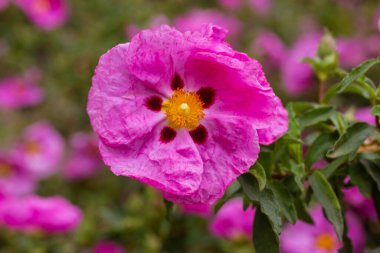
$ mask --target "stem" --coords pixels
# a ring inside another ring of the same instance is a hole
[[[379,116],[375,116],[376,126],[379,130],[380,128],[380,120]]]
[[[320,80],[322,81],[319,82],[319,103],[322,103],[325,95],[325,81]]]

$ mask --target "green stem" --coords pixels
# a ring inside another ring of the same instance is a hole
[[[322,104],[325,94],[325,81],[322,81],[322,79],[319,83],[319,103]]]

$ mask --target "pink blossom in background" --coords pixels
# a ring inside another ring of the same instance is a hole
[[[91,176],[100,170],[104,164],[101,158],[98,147],[98,140],[96,136],[92,134],[86,133],[75,133],[70,139],[70,148],[71,150],[68,158],[64,165],[63,172],[66,179],[73,180],[78,180],[86,178]]]
[[[180,206],[184,214],[192,214],[201,216],[206,217],[211,215],[212,213],[212,207],[208,205],[204,204],[184,204]]]
[[[19,141],[18,141],[13,149],[12,154],[35,178],[44,178],[49,176],[57,171],[57,167],[62,157],[64,150],[64,141],[58,132],[47,122],[38,122],[26,128]]]
[[[373,26],[375,31],[378,32],[379,32],[379,28],[380,14],[380,7],[375,11],[373,19]]]
[[[216,214],[209,226],[211,232],[216,236],[229,239],[234,239],[243,236],[247,238],[250,238],[252,234],[252,226],[254,218],[255,210],[251,207],[244,211],[243,206],[243,199],[232,199],[223,205],[222,207]]]
[[[19,164],[17,160],[5,153],[1,152],[0,155],[0,196],[6,197],[11,196],[21,196],[25,195],[30,194],[35,190],[36,186],[36,182],[27,172],[23,166]]]
[[[0,0],[0,11],[6,8],[9,2],[8,0]]]
[[[106,163],[116,175],[128,176],[150,185],[162,191],[167,199],[180,204],[204,204],[211,205],[224,194],[225,189],[241,174],[246,172],[256,160],[259,152],[259,143],[264,142],[268,144],[268,140],[261,139],[257,132],[259,130],[276,132],[277,137],[283,134],[275,128],[280,120],[281,103],[266,80],[260,64],[245,54],[235,51],[223,40],[226,35],[224,30],[215,26],[205,26],[198,32],[190,32],[182,33],[168,26],[160,27],[143,31],[133,38],[130,43],[118,45],[102,56],[96,69],[89,96],[87,109],[95,132],[99,135],[101,155]]]
[[[267,60],[269,65],[274,69],[277,69],[281,67],[283,63],[287,56],[287,49],[282,41],[277,35],[270,31],[261,31],[256,37],[252,45],[252,48],[254,52]]]
[[[270,10],[272,6],[272,1],[270,0],[248,0],[248,2],[254,11],[255,11],[260,14],[267,14]]]
[[[342,243],[338,240],[333,227],[324,216],[321,207],[317,206],[310,213],[314,222],[313,226],[302,221],[297,221],[295,225],[290,224],[286,225],[282,232],[280,239],[281,253],[337,253],[342,246]],[[354,253],[362,253],[365,245],[365,234],[361,223],[356,216],[347,211],[346,215],[348,231],[348,236],[351,240],[354,248]]]
[[[42,231],[48,233],[62,233],[74,230],[80,223],[82,219],[82,213],[80,209],[72,204],[62,197],[48,197],[31,196],[24,198],[7,198],[0,201],[0,224],[9,228],[25,232]]]
[[[370,114],[372,107],[368,106],[370,107],[367,107],[357,108],[355,112],[355,116],[356,120],[367,123],[373,125],[377,124],[376,123],[376,121],[375,117]]]
[[[155,15],[150,21],[147,26],[151,28],[159,26],[159,25],[168,24],[170,23],[170,20],[164,15]],[[131,38],[141,31],[143,29],[137,25],[133,24],[130,24],[126,26],[125,32],[127,37],[130,38]]]
[[[367,51],[367,57],[376,57],[379,55],[380,51],[380,35],[376,35],[378,34],[374,35],[373,35],[366,38],[364,42],[365,42],[365,47]],[[363,41],[362,42],[363,44]]]
[[[230,10],[234,10],[238,9],[241,5],[242,4],[242,0],[218,0],[219,4],[225,8]]]
[[[102,241],[100,242],[94,246],[94,248],[88,253],[126,253],[126,252],[122,246],[117,244],[117,243],[110,241]]]
[[[242,25],[240,21],[233,16],[229,16],[216,10],[211,9],[203,10],[197,9],[193,9],[185,14],[176,18],[174,21],[174,26],[179,30],[183,32],[190,31],[194,32],[199,30],[206,24],[211,24],[219,26],[227,30],[229,34],[229,38],[233,41],[237,40],[240,34],[242,29]]]
[[[375,207],[372,198],[367,198],[363,195],[361,193],[357,187],[348,187],[350,188],[346,188],[342,189],[344,196],[344,200],[353,210],[353,211],[357,212],[359,216],[368,219],[373,220],[377,220],[377,215]]]
[[[311,67],[306,63],[302,63],[302,59],[306,57],[315,57],[317,50],[319,41],[321,37],[320,35],[312,33],[301,36],[293,45],[289,51],[287,59],[283,62],[282,71],[282,78],[285,91],[290,95],[299,95],[311,88],[313,84],[314,73]]]
[[[36,84],[35,80],[29,79],[19,76],[13,76],[11,77],[6,77],[0,81],[0,109],[6,110],[22,108],[37,105],[42,101],[43,97],[43,92],[41,88]]]
[[[354,67],[359,64],[363,61],[367,59],[367,48],[365,44],[363,43],[363,39],[351,38],[337,38],[336,42],[337,44],[337,50],[339,54],[339,60],[342,66],[345,67],[350,68]]]
[[[63,25],[66,21],[68,17],[68,6],[66,0],[14,0],[15,4],[20,7],[34,24],[43,30],[48,31],[54,29]]]

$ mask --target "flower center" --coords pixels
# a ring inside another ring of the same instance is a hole
[[[34,7],[36,11],[36,12],[40,13],[44,13],[49,11],[51,7],[51,4],[49,0],[38,0],[36,1],[35,2]]]
[[[9,164],[4,163],[0,163],[0,178],[2,177],[6,177],[11,174],[12,169],[11,166],[7,165]]]
[[[35,155],[39,153],[40,153],[40,145],[35,141],[30,141],[25,144],[25,150],[27,154],[31,155]]]
[[[324,250],[329,252],[334,250],[336,247],[336,241],[334,237],[331,234],[325,233],[318,236],[315,241],[315,246],[319,249]]]
[[[192,92],[186,91],[182,89],[176,89],[171,98],[163,102],[162,107],[163,112],[166,114],[169,126],[174,129],[185,128],[189,130],[192,130],[199,126],[201,120],[204,116],[203,107],[203,103],[199,96],[196,92]]]

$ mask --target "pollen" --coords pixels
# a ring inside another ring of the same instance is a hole
[[[329,252],[334,250],[336,246],[336,241],[334,237],[331,234],[325,233],[318,236],[315,241],[315,246],[319,249]]]
[[[11,166],[7,165],[9,164],[3,163],[0,162],[0,177],[5,177],[11,174],[12,169]]]
[[[169,126],[174,129],[186,128],[188,130],[192,130],[199,126],[201,119],[204,117],[203,104],[199,96],[196,92],[192,92],[186,91],[182,89],[176,89],[171,98],[163,102],[162,107],[163,111],[166,115]]]

